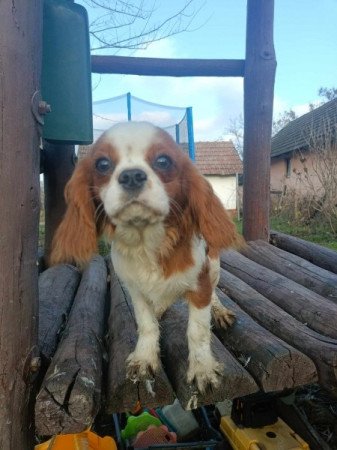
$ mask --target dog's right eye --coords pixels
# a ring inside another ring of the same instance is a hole
[[[95,165],[96,170],[101,174],[107,174],[113,167],[112,161],[110,159],[102,157],[96,160]]]

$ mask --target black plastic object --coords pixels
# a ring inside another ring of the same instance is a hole
[[[262,393],[264,394],[253,394],[253,395],[235,399],[233,402],[231,417],[235,424],[246,428],[257,428],[273,424],[277,421],[278,415],[277,416],[276,400],[275,396]]]

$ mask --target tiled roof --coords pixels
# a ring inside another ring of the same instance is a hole
[[[196,159],[195,164],[202,174],[207,175],[233,175],[237,173],[242,174],[243,172],[243,167],[242,162],[232,142],[230,141],[217,141],[213,142],[195,142],[195,153]],[[91,146],[79,146],[78,155],[79,158],[83,158],[87,153]]]
[[[243,174],[243,165],[236,149],[231,141],[216,141],[214,142],[195,142],[195,153],[196,165],[203,175],[232,175],[238,173]]]
[[[334,99],[292,121],[282,129],[272,138],[271,153],[272,157],[276,156],[299,149],[306,148],[310,142],[310,138],[322,136],[326,130],[330,133],[336,128],[337,122],[337,99]]]

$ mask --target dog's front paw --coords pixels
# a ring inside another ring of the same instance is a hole
[[[216,305],[212,305],[212,316],[216,326],[226,329],[232,325],[234,323],[235,319],[235,313],[223,306],[218,305],[214,304]]]
[[[158,371],[160,364],[159,358],[157,357],[149,359],[140,356],[136,352],[132,352],[129,356],[126,361],[127,365],[127,376],[131,381],[136,382],[143,380],[153,380],[156,372]]]
[[[189,367],[187,374],[187,381],[191,384],[195,384],[198,389],[200,393],[204,393],[207,388],[215,388],[219,387],[221,374],[223,373],[223,365],[212,358],[211,361],[204,362],[202,363],[194,361],[195,362],[190,362]]]

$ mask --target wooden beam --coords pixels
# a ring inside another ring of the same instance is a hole
[[[234,312],[236,316],[236,320],[233,325],[226,330],[215,325],[215,333],[220,338],[223,343],[242,363],[248,372],[254,377],[261,389],[265,392],[281,391],[286,389],[290,389],[317,381],[317,375],[315,367],[311,359],[271,333],[256,322],[232,300],[219,289],[216,289],[218,297],[223,305]]]
[[[64,197],[64,189],[73,172],[75,164],[75,149],[74,145],[68,145],[49,143],[45,141],[43,153],[44,184],[45,204],[45,237],[44,254],[45,262],[48,262],[48,258],[51,250],[51,245],[54,234],[63,217],[66,209],[66,205]]]
[[[242,308],[247,313],[255,320],[273,334],[299,350],[311,358],[316,366],[318,373],[319,381],[323,386],[337,394],[337,339],[327,338],[312,330],[266,298],[251,287],[246,283],[226,270],[221,269],[219,284],[220,288]],[[315,378],[315,372],[309,372],[307,376]]]
[[[273,98],[276,63],[273,39],[274,0],[248,0],[247,13],[246,58],[244,78],[244,161],[243,204],[243,234],[246,240],[269,239],[270,172],[271,130],[272,126]]]
[[[318,266],[329,271],[337,274],[337,252],[333,250],[305,240],[279,232],[271,231],[270,241],[273,245],[305,259]]]
[[[75,267],[68,264],[60,264],[43,271],[39,277],[39,346],[40,352],[45,364],[49,364],[56,350],[58,342],[61,337],[61,333],[65,326],[75,295],[81,276],[79,270]]]
[[[263,266],[268,268],[313,291],[329,299],[337,304],[337,274],[331,272],[315,265],[304,259],[298,256],[278,248],[264,241],[259,240],[250,243],[239,251],[250,259]],[[337,252],[336,254],[336,265],[337,263]]]
[[[42,37],[42,0],[21,1],[1,0],[0,5],[0,252],[0,418],[0,450],[20,449],[27,450],[34,447],[34,434],[32,406],[32,358],[38,355],[37,342],[38,291],[37,254],[38,238],[39,206],[39,133],[32,112],[31,102],[34,94],[40,85]]]
[[[137,330],[131,298],[126,289],[121,283],[114,271],[110,260],[109,266],[110,272],[111,306],[109,320],[109,333],[108,335],[109,359],[107,395],[106,409],[110,413],[129,411],[133,409],[139,400],[141,405],[148,407],[154,407],[173,403],[175,397],[171,386],[165,373],[161,367],[153,380],[144,380],[136,383],[126,377],[126,360],[130,353],[134,350],[137,340]]]
[[[227,59],[175,59],[155,58],[133,57],[114,56],[106,55],[102,56],[94,55],[91,57],[92,65],[92,72],[104,74],[128,74],[135,75],[164,76],[185,77],[189,76],[240,77],[244,76],[244,60]]]
[[[194,384],[189,384],[186,377],[188,366],[188,345],[186,333],[188,320],[188,308],[186,303],[177,303],[167,310],[164,314],[160,322],[161,328],[161,348],[164,367],[181,404],[186,409],[193,409],[203,405],[247,395],[258,391],[258,387],[252,377],[223,345],[217,337],[213,334],[211,345],[213,354],[218,361],[223,364],[223,370],[221,374],[219,386],[206,389],[205,393],[201,394]]]
[[[90,427],[101,406],[101,395],[104,319],[107,288],[107,269],[104,259],[99,256],[95,256],[84,272],[71,311],[67,325],[60,343],[49,367],[36,400],[35,411],[35,422],[37,433],[41,435],[51,435],[63,433],[74,433],[83,431]]]
[[[240,278],[256,290],[293,316],[298,320],[322,335],[332,337],[337,339],[337,331],[336,327],[337,319],[337,305],[327,299],[281,275],[256,263],[237,252],[233,251],[227,251],[222,253],[221,258],[221,264],[223,268]]]

